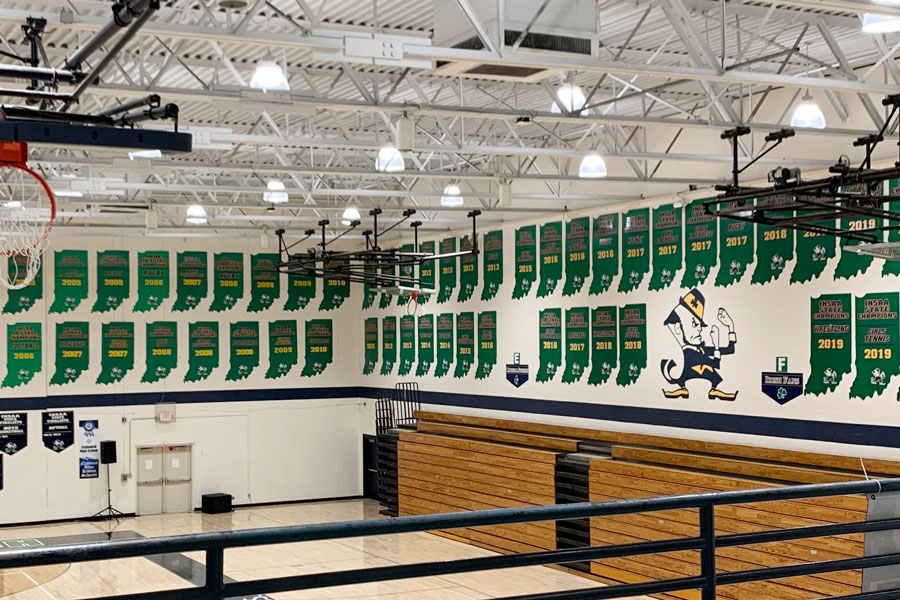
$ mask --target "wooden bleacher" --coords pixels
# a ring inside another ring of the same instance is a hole
[[[865,477],[861,458],[572,427],[419,411],[417,431],[401,432],[397,448],[399,515],[410,515],[550,504],[557,503],[558,464],[564,457],[589,455],[589,469],[585,470],[591,502],[717,491],[758,489],[801,483],[819,483],[860,480]],[[716,507],[717,534],[740,533],[865,520],[868,504],[865,496],[832,497]],[[717,565],[721,571],[737,571],[863,556],[863,534],[857,534],[717,549]],[[607,545],[695,536],[699,533],[697,509],[592,518],[589,523],[591,545]],[[724,600],[758,600],[762,598],[802,600],[861,592],[861,574],[858,570],[720,587],[718,597]],[[590,577],[609,583],[633,583],[699,574],[699,551],[683,551],[591,562]],[[447,531],[440,534],[499,552],[530,552],[557,548],[556,522],[542,522]],[[864,465],[870,477],[900,476],[900,463],[867,458]],[[699,600],[699,591],[687,591],[657,595],[666,599]],[[567,484],[571,490],[572,472],[566,472]]]

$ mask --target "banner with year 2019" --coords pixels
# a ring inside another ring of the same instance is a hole
[[[79,466],[79,479],[86,479],[99,478],[100,452],[99,422],[96,420],[80,420],[78,428]]]

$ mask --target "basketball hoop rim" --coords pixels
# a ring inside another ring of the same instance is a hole
[[[30,247],[24,250],[2,252],[2,255],[7,256],[24,255],[40,246],[43,241],[47,239],[55,221],[56,213],[56,205],[55,196],[46,180],[38,173],[23,163],[11,162],[0,162],[0,168],[5,167],[20,169],[31,176],[39,182],[47,194],[50,201],[50,208],[51,212],[49,222],[42,235],[38,241]]]

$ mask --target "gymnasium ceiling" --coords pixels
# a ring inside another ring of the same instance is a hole
[[[416,208],[427,232],[465,227],[467,210],[480,209],[482,224],[617,204],[709,187],[730,177],[729,146],[718,137],[723,129],[746,123],[755,133],[742,139],[741,160],[748,161],[765,149],[764,135],[787,125],[796,104],[808,89],[824,111],[828,125],[824,130],[802,130],[746,172],[750,178],[762,178],[777,165],[798,166],[806,172],[827,168],[842,153],[857,161],[862,155],[852,140],[878,130],[886,115],[880,99],[900,91],[899,34],[871,35],[859,31],[863,11],[900,15],[900,8],[858,0],[787,0],[783,1],[641,0],[600,3],[593,57],[507,47],[485,34],[481,51],[443,47],[434,38],[434,7],[431,0],[250,0],[244,8],[226,9],[219,0],[167,1],[81,99],[78,112],[95,112],[152,92],[180,106],[179,127],[196,133],[193,153],[130,161],[125,152],[33,146],[30,159],[57,190],[83,189],[82,198],[60,197],[59,229],[67,234],[106,235],[115,230],[144,236],[148,208],[160,215],[154,235],[258,236],[261,230],[303,230],[325,217],[337,225],[346,206],[373,207],[383,207],[388,223],[404,208]],[[26,16],[42,16],[48,20],[44,41],[51,66],[57,66],[109,20],[109,3],[92,0],[5,1],[0,9],[0,50],[28,54],[20,28]],[[402,55],[391,65],[340,60],[345,37],[402,35]],[[382,174],[373,168],[378,148],[393,140],[395,123],[404,113],[415,122],[415,151],[405,153],[406,171]],[[542,68],[543,75],[526,82],[454,76],[452,65],[462,59],[490,65]],[[269,50],[286,70],[291,92],[262,93],[247,86],[257,63]],[[588,97],[588,114],[550,112],[558,86],[574,81]],[[601,180],[579,180],[580,158],[593,151],[604,155],[609,176]],[[474,37],[490,28],[466,15],[477,0],[434,0],[455,11]],[[273,208],[262,200],[268,179],[283,180],[291,202]],[[464,206],[453,210],[439,206],[443,187],[457,182],[465,198]],[[183,221],[187,204],[206,206],[211,222],[194,228]],[[498,207],[498,185],[511,182],[512,203]],[[893,159],[897,147],[889,140],[875,158]],[[5,87],[24,87],[25,82],[3,81]],[[22,99],[0,96],[0,102],[14,104]],[[498,6],[512,5],[515,0],[495,0]],[[548,0],[551,6],[576,0]]]

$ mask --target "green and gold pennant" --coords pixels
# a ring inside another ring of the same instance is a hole
[[[400,343],[399,358],[398,375],[404,376],[410,373],[415,362],[416,346],[416,337],[415,330],[416,326],[415,319],[412,315],[402,315],[399,321],[399,333]]]
[[[310,377],[320,375],[333,360],[334,346],[333,323],[332,319],[315,319],[306,321],[305,328],[305,358],[306,362],[301,372],[301,377]]]
[[[900,373],[900,306],[900,295],[896,292],[871,293],[855,299],[855,316],[856,338],[855,353],[856,377],[850,389],[850,397],[864,399],[882,394],[890,383],[892,378]]]
[[[573,383],[580,380],[588,368],[590,352],[589,335],[589,311],[587,307],[566,309],[565,334],[565,358],[566,364],[562,379],[563,383]]]
[[[96,383],[105,384],[111,384],[122,380],[127,373],[134,368],[134,323],[126,322],[112,322],[102,324],[101,355],[101,370]]]
[[[563,259],[563,249],[562,222],[554,222],[541,225],[540,230],[539,250],[540,256],[540,279],[537,294],[538,298],[545,297],[553,293],[562,277]]]
[[[805,392],[817,395],[834,391],[840,383],[844,375],[850,373],[852,365],[852,337],[851,298],[850,294],[832,294],[811,298],[811,314],[810,319],[811,337],[810,364],[811,372],[806,385]]]
[[[188,329],[188,357],[189,367],[184,379],[185,382],[193,382],[207,379],[213,370],[219,366],[219,357],[218,322],[202,322],[190,323]]]
[[[287,375],[298,362],[298,339],[297,322],[293,320],[277,320],[269,323],[269,367],[265,375],[266,379],[276,379]]]
[[[784,271],[786,263],[794,258],[794,230],[786,228],[757,224],[756,231],[756,266],[751,279],[752,284],[764,284],[779,278]],[[760,198],[757,201],[757,206],[761,208],[778,206],[794,200],[792,196],[780,195]],[[793,211],[771,210],[765,213],[767,217],[778,218],[793,217]]]
[[[840,242],[841,254],[835,270],[834,279],[847,279],[866,272],[873,262],[873,257],[853,252],[850,248],[859,244],[859,241],[846,238],[841,238]],[[880,217],[856,216],[840,219],[840,229],[863,233],[874,233],[881,242],[882,236],[880,228],[884,226],[884,219]],[[845,186],[840,189],[845,192],[867,193],[867,189],[863,183],[858,185]],[[883,182],[878,184],[873,192],[875,194],[881,194],[883,189]]]
[[[619,214],[603,215],[592,220],[592,270],[593,276],[589,294],[598,295],[607,291],[610,287],[613,280],[619,273]]]
[[[418,317],[418,361],[416,375],[421,377],[428,374],[434,361],[435,352],[434,347],[434,317],[430,314],[423,314]]]
[[[716,266],[718,253],[717,234],[717,218],[706,210],[704,203],[715,198],[707,198],[693,201],[686,207],[684,251],[685,259],[685,269],[681,282],[681,288],[692,288],[697,287],[705,283],[711,271]]]
[[[592,368],[588,380],[588,385],[601,385],[610,379],[612,371],[617,367],[617,307],[600,307],[592,309],[591,324],[591,356]]]
[[[470,299],[478,285],[478,254],[468,254],[460,257],[460,270],[459,281],[460,285],[457,300],[459,302],[464,302]],[[468,235],[460,239],[460,250],[463,252],[470,252],[474,249],[473,238]]]
[[[55,371],[50,381],[50,385],[64,385],[76,381],[89,367],[89,357],[90,335],[88,322],[64,322],[56,324],[56,350]]]
[[[719,246],[720,266],[715,282],[715,287],[726,287],[740,281],[746,272],[748,267],[754,260],[754,223],[731,219],[721,219],[720,223],[721,227],[719,239]],[[737,202],[727,202],[722,205],[723,208],[732,208],[736,206]],[[752,207],[752,201],[747,205]]]
[[[494,298],[503,282],[503,230],[486,233],[484,237],[482,253],[483,253],[483,280],[481,298],[483,302]]]
[[[527,296],[530,292],[532,285],[537,279],[537,263],[536,226],[532,225],[516,229],[515,235],[515,285],[512,298],[517,299]]]
[[[486,311],[478,314],[478,364],[476,372],[476,379],[485,379],[490,375],[497,360],[497,328],[496,311]]]
[[[248,308],[248,312],[256,312],[268,309],[273,305],[274,301],[280,297],[281,287],[281,279],[277,267],[279,255],[275,253],[251,254],[250,261],[250,278],[251,282],[250,301]]]
[[[670,204],[653,209],[653,270],[649,285],[649,290],[659,290],[669,287],[675,279],[676,272],[682,268],[682,226],[683,212],[681,207]]]
[[[130,282],[129,253],[126,249],[97,252],[97,297],[91,311],[97,314],[117,309],[130,294]]]
[[[422,289],[435,290],[435,271],[436,265],[434,260],[424,260],[419,267],[419,277]],[[434,241],[428,241],[419,243],[419,252],[428,255],[434,255],[436,246]],[[427,303],[431,294],[424,294],[419,296],[418,301],[420,305]]]
[[[177,322],[172,321],[146,323],[146,370],[141,380],[143,382],[155,382],[167,378],[176,367],[178,358],[177,333]]]
[[[208,293],[208,256],[206,252],[187,251],[178,253],[176,268],[176,300],[173,306],[173,311],[186,311],[196,308],[202,300],[206,298]]]
[[[619,312],[620,369],[617,375],[617,385],[622,386],[627,386],[636,382],[643,370],[647,365],[647,339],[646,316],[646,305],[642,304],[626,305]]]
[[[803,283],[819,277],[830,260],[836,256],[837,238],[831,234],[812,231],[796,231],[796,252],[797,260],[791,276],[791,283]],[[828,229],[834,229],[836,224],[835,220],[817,222],[817,224]]]
[[[290,311],[295,311],[305,308],[316,295],[316,278],[312,276],[292,273],[288,275],[288,285],[287,300],[283,309]]]
[[[330,311],[339,308],[350,295],[350,282],[345,278],[339,276],[337,277],[326,277],[323,281],[323,297],[318,310]],[[341,269],[349,267],[349,260],[337,260],[332,260],[326,261],[325,266],[328,269]]]
[[[548,309],[539,311],[539,365],[536,382],[547,382],[553,379],[562,361],[562,328],[561,309]]]
[[[213,271],[213,298],[210,308],[211,312],[219,312],[232,309],[244,294],[244,269],[243,254],[235,252],[226,252],[214,254]]]
[[[163,301],[170,296],[170,263],[168,251],[147,251],[138,253],[137,278],[137,300],[134,308],[134,312],[146,312],[160,307]]]
[[[571,220],[566,224],[565,257],[565,283],[563,289],[563,296],[569,296],[580,292],[590,273],[590,222],[588,216]]]
[[[366,318],[364,324],[364,363],[363,374],[372,374],[378,361],[378,321],[376,317]]]
[[[258,322],[243,321],[230,324],[230,357],[229,370],[225,377],[228,382],[247,378],[259,364],[259,326]]]
[[[381,375],[388,375],[392,373],[394,365],[397,359],[397,321],[396,317],[390,316],[382,318],[382,362]]]
[[[83,300],[87,298],[88,290],[88,261],[87,250],[63,250],[54,252],[54,298],[49,313],[62,313],[71,311],[78,307]]]
[[[650,262],[649,258],[650,250],[650,243],[649,208],[631,210],[623,215],[622,242],[622,277],[617,288],[621,292],[629,292],[639,287],[649,270]]]
[[[448,374],[453,363],[454,353],[453,354],[454,334],[454,315],[451,313],[444,313],[437,317],[436,329],[437,345],[436,363],[434,377],[442,377]]]
[[[454,257],[443,258],[439,259],[440,276],[439,279],[439,288],[437,300],[438,304],[445,303],[451,298],[457,282],[457,274],[456,274],[458,258]],[[440,254],[447,254],[457,252],[456,238],[448,238],[440,241]]]
[[[0,387],[12,388],[29,383],[37,372],[42,371],[42,323],[7,324],[7,374]]]
[[[468,375],[471,367],[475,361],[475,336],[476,336],[474,312],[462,312],[457,315],[456,322],[456,347],[457,357],[456,368],[454,374],[454,378],[462,378]]]
[[[35,277],[24,287],[20,289],[9,289],[6,303],[2,312],[6,314],[15,314],[29,310],[37,300],[43,299],[43,263],[41,263]],[[21,285],[25,280],[27,273],[27,256],[17,254],[7,257],[7,277],[15,285]]]

